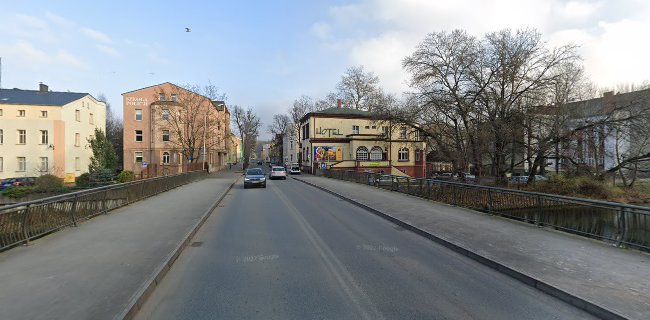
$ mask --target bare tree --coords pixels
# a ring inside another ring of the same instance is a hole
[[[158,101],[154,105],[161,110],[156,113],[157,121],[163,121],[170,132],[169,143],[181,152],[184,158],[190,162],[207,161],[201,158],[210,149],[225,149],[225,143],[227,135],[223,130],[226,126],[226,117],[222,116],[224,109],[223,101],[212,99],[222,99],[226,96],[218,93],[218,88],[211,84],[202,87],[198,85],[187,85],[183,87],[175,86],[168,92],[161,90],[155,93],[158,95],[163,94],[172,100]]]
[[[256,146],[257,138],[259,134],[259,129],[261,125],[261,122],[259,118],[250,107],[245,110],[239,106],[234,106],[231,113],[232,117],[231,120],[242,142],[244,162],[244,168],[247,168],[249,164],[251,152]]]
[[[292,127],[292,123],[290,117],[284,114],[275,114],[273,117],[273,122],[269,126],[267,131],[273,135],[272,147],[273,147],[272,153],[277,156],[281,159],[284,157],[283,152],[283,145],[284,137],[286,136],[288,129]]]
[[[361,110],[371,111],[384,103],[385,94],[379,85],[379,79],[374,73],[365,71],[363,66],[357,66],[348,68],[338,84],[336,94],[343,100],[345,107]]]

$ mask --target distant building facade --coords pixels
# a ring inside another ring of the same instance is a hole
[[[300,153],[298,146],[299,145],[298,140],[298,131],[295,130],[294,126],[289,126],[286,131],[283,137],[283,161],[285,164],[289,164],[298,162],[298,157]]]
[[[214,101],[200,94],[193,92],[171,83],[168,82],[132,91],[123,94],[124,126],[124,169],[138,173],[155,169],[158,174],[173,174],[203,167],[213,171],[220,170],[225,166],[228,155],[228,147],[231,147],[230,114],[223,101]]]
[[[373,172],[416,177],[424,177],[426,164],[425,156],[426,144],[418,128],[403,124],[377,120],[371,112],[352,109],[336,107],[306,114],[300,121],[300,158],[303,169],[311,173],[317,168],[327,167],[333,170],[352,170],[362,172]]]
[[[63,178],[66,183],[74,182],[76,177],[88,171],[92,152],[87,140],[94,135],[95,128],[106,132],[106,105],[87,93],[61,92],[50,91],[47,85],[41,83],[38,90],[0,89],[0,178],[36,176],[49,173]]]

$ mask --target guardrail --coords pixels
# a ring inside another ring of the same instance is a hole
[[[76,226],[79,222],[146,198],[169,190],[197,179],[205,175],[206,171],[201,170],[191,172],[112,185],[31,201],[0,207],[0,251],[5,250],[20,244],[28,244],[30,240],[35,239],[69,226]]]
[[[429,179],[420,179],[372,173],[337,170],[322,170],[322,176],[360,183],[424,198],[518,220],[600,240],[622,247],[626,246],[650,252],[650,208],[619,203],[500,188]]]

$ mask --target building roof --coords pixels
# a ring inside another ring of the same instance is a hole
[[[331,115],[352,115],[363,116],[372,117],[373,115],[372,113],[367,111],[348,108],[343,108],[334,107],[330,108],[318,111],[312,112],[312,114]]]
[[[13,88],[15,89],[0,89],[0,104],[21,105],[57,106],[62,106],[82,98],[89,95],[88,93],[60,92],[47,91],[45,92],[37,90],[24,90]]]
[[[377,118],[377,114],[367,111],[348,108],[343,108],[334,107],[326,109],[323,110],[310,112],[301,118],[301,122],[312,116],[328,116],[336,118],[365,118],[370,119]]]
[[[615,94],[612,92],[607,92],[602,97],[568,103],[565,107],[583,116],[592,116],[601,115],[606,113],[617,107],[633,107],[650,103],[650,89],[646,89],[632,92]]]

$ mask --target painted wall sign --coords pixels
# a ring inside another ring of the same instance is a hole
[[[344,135],[340,133],[340,129],[330,128],[320,128],[320,127],[316,129],[316,135],[327,135],[327,137],[337,136],[341,136]]]
[[[129,106],[145,106],[148,104],[148,100],[147,98],[139,97],[126,97],[126,105]]]
[[[318,146],[314,148],[314,161],[319,162],[342,161],[342,148],[330,146]]]

